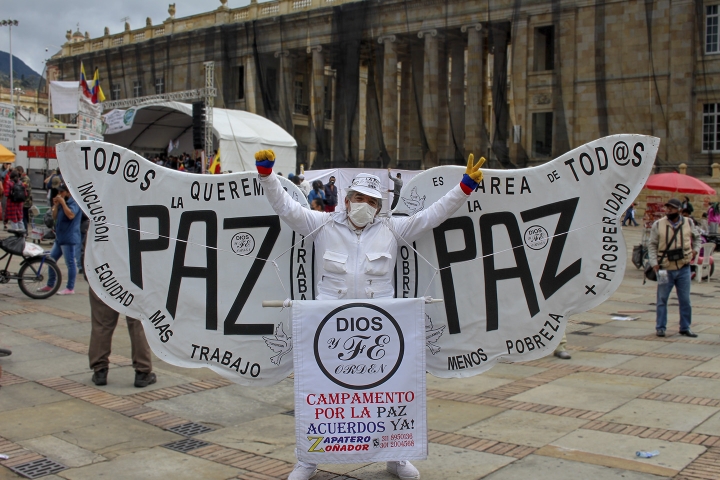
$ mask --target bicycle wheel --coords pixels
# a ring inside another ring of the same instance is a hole
[[[60,270],[56,263],[46,257],[36,257],[25,262],[18,273],[18,284],[22,292],[31,298],[36,299],[45,299],[50,297],[58,291],[62,282],[62,275]],[[56,279],[54,287],[50,290],[46,292],[37,290],[46,285],[47,273],[52,269],[55,273]]]
[[[0,348],[0,357],[3,357],[8,356],[12,354],[11,350],[3,348]]]

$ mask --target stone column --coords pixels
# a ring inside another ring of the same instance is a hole
[[[310,127],[310,135],[308,149],[308,169],[311,169],[317,155],[318,150],[322,149],[322,145],[318,146],[318,140],[322,139],[324,135],[324,90],[325,86],[324,63],[324,59],[321,45],[316,45],[311,47],[307,47],[307,53],[312,55],[312,74],[311,87],[310,110],[311,116]]]
[[[378,37],[378,42],[384,45],[383,74],[382,85],[383,89],[382,98],[382,111],[381,116],[382,132],[385,148],[387,153],[390,158],[390,166],[395,166],[397,161],[397,135],[398,123],[397,100],[397,47],[395,35]]]
[[[450,140],[454,139],[460,149],[461,154],[464,155],[465,118],[464,113],[464,82],[465,60],[465,46],[463,41],[454,40],[450,46],[451,67],[450,80],[450,123],[451,133]],[[455,148],[453,143],[452,147]]]
[[[262,104],[258,100],[257,93],[258,95],[257,76],[254,55],[249,55],[244,58],[245,72],[245,94],[246,110],[249,112],[262,115],[261,111]]]
[[[294,131],[292,119],[292,114],[294,107],[293,91],[294,71],[293,65],[294,59],[290,52],[286,50],[281,50],[274,53],[275,58],[279,58],[280,67],[279,65],[280,75],[278,76],[279,108],[279,114],[280,124],[290,135],[294,135]]]
[[[438,165],[437,145],[438,123],[438,48],[437,29],[418,31],[418,38],[424,39],[424,60],[423,83],[422,114],[422,119],[429,150],[425,155],[423,162],[423,168],[430,168]]]
[[[693,114],[694,102],[692,92],[693,88],[694,42],[689,40],[696,34],[698,26],[694,23],[695,13],[693,1],[685,0],[680,0],[671,2],[669,16],[672,20],[669,28],[670,32],[668,57],[670,74],[667,100],[668,132],[665,159],[673,164],[688,163],[691,167],[691,173],[697,173],[692,170],[693,164],[691,155],[694,138],[693,133]]]
[[[448,68],[448,55],[444,43],[446,40],[444,35],[438,37],[438,68],[437,73],[438,95],[438,100],[436,110],[436,114],[438,121],[437,143],[438,161],[442,159],[452,158],[450,123],[448,93],[449,95]]]
[[[465,133],[465,157],[472,153],[477,157],[483,156],[486,150],[482,132],[484,123],[483,118],[483,67],[484,55],[482,31],[481,23],[462,26],[460,31],[468,33],[467,46],[468,50],[466,72],[466,86]]]
[[[412,76],[412,64],[410,55],[406,55],[402,58],[401,65],[400,113],[399,131],[400,135],[399,154],[399,160],[408,160],[412,159],[417,145],[420,141],[417,138],[417,111],[415,107],[415,103],[414,88]]]

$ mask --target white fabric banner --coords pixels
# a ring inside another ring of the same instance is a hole
[[[614,135],[591,142],[538,167],[513,170],[483,170],[484,179],[459,210],[430,234],[422,237],[415,243],[416,254],[409,245],[401,245],[397,256],[396,297],[430,296],[444,299],[444,303],[427,305],[428,372],[440,377],[468,377],[488,370],[501,358],[511,361],[529,361],[551,354],[560,342],[569,316],[595,307],[610,297],[620,285],[625,272],[626,247],[618,219],[640,192],[651,172],[659,144],[659,138],[640,135]],[[402,200],[393,214],[409,215],[428,207],[457,184],[465,169],[457,165],[426,170],[403,187]]]
[[[106,143],[93,141],[70,141],[57,145],[58,161],[73,197],[90,219],[85,259],[88,282],[104,302],[122,314],[141,319],[151,348],[157,356],[172,364],[190,368],[207,367],[242,385],[270,385],[287,377],[292,371],[289,315],[279,309],[262,309],[261,300],[279,297],[312,298],[312,246],[285,226],[273,212],[254,173],[249,172],[223,175],[202,176],[159,167],[129,150]],[[297,201],[307,207],[307,202],[297,187],[283,179],[283,185]]]
[[[292,307],[295,373],[295,402],[297,459],[311,463],[356,463],[397,460],[426,459],[427,453],[424,299],[384,299],[368,301],[294,301]]]
[[[289,229],[272,211],[255,172],[202,176],[162,168],[125,149],[98,141],[63,142],[57,146],[58,160],[75,199],[91,219],[85,266],[91,286],[114,309],[143,320],[150,345],[160,358],[185,368],[206,366],[242,385],[267,385],[279,382],[292,371],[290,322],[286,312],[261,308],[262,299],[314,299],[316,284],[315,261],[324,255]],[[488,370],[501,358],[525,362],[551,354],[560,341],[569,316],[593,308],[611,296],[623,279],[627,252],[618,219],[638,194],[651,172],[659,144],[658,138],[640,135],[616,135],[593,141],[541,166],[515,170],[484,170],[484,181],[453,216],[411,245],[401,244],[396,255],[395,296],[401,299],[428,295],[444,299],[444,303],[427,305],[425,321],[428,372],[441,377],[466,377]],[[422,172],[405,184],[395,215],[409,215],[428,207],[459,182],[465,168],[449,165]],[[283,186],[304,206],[308,203],[299,189],[283,178]]]
[[[63,114],[77,114],[79,107],[79,99],[81,95],[80,90],[80,81],[50,81],[50,94],[52,105],[52,112],[54,115]]]

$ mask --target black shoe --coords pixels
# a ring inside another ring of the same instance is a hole
[[[665,331],[664,329],[657,329],[656,332],[656,336],[660,337],[664,337],[666,336]]]
[[[135,377],[134,386],[138,388],[143,388],[149,385],[156,383],[157,379],[156,374],[152,372],[144,373],[136,371]]]
[[[699,336],[698,335],[690,330],[685,330],[687,331],[680,331],[679,334],[685,336],[694,338]]]
[[[94,372],[92,378],[92,382],[96,385],[100,386],[104,386],[107,385],[107,380],[108,370],[106,367],[105,369],[101,369]]]

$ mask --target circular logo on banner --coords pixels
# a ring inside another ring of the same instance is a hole
[[[524,241],[528,248],[535,250],[540,250],[547,246],[549,239],[549,235],[547,231],[544,227],[537,225],[533,225],[527,229],[524,235]]]
[[[232,237],[231,242],[231,247],[233,252],[238,255],[243,256],[250,254],[254,250],[255,244],[254,238],[249,233],[245,232],[239,232]]]
[[[376,387],[384,383],[393,376],[401,364],[404,352],[404,338],[398,322],[386,311],[374,305],[365,303],[352,303],[340,307],[330,312],[322,321],[317,329],[314,340],[314,354],[319,367],[328,379],[342,387],[355,390],[363,390]]]

